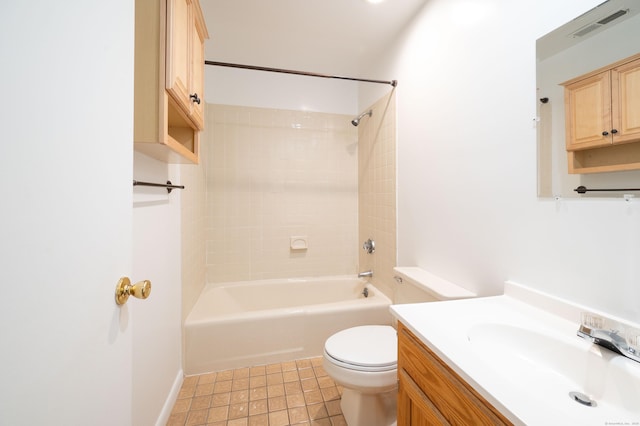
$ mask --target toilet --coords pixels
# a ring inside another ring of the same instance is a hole
[[[327,339],[324,349],[323,366],[328,375],[337,383],[343,386],[341,406],[344,417],[349,426],[365,425],[372,426],[387,426],[395,424],[397,389],[397,334],[393,327],[386,325],[367,325],[349,328],[336,333]]]
[[[345,329],[336,333],[328,338],[325,343],[323,357],[323,366],[328,375],[343,388],[341,403],[342,412],[348,426],[396,426],[397,396],[397,334],[395,328],[389,325],[365,325]],[[433,275],[421,269],[413,267],[394,268],[397,285],[394,291],[394,303],[414,303],[475,297],[474,293]]]

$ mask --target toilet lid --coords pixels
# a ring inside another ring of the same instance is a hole
[[[325,352],[332,358],[338,361],[339,365],[357,370],[380,371],[395,369],[397,365],[397,333],[393,327],[375,325],[355,327],[340,331],[329,338],[325,343]]]

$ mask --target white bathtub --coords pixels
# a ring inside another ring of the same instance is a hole
[[[360,279],[346,276],[334,276],[305,279],[265,280],[206,285],[193,308],[185,320],[185,373],[189,375],[221,370],[280,362],[315,356],[321,356],[325,340],[335,332],[352,326],[372,324],[391,324],[390,299],[373,286]],[[366,298],[362,293],[366,286],[369,292]]]

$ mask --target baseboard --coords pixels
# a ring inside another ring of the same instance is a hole
[[[168,422],[171,412],[176,401],[180,390],[182,386],[184,378],[183,370],[180,369],[174,381],[173,385],[156,422],[156,426],[165,426]]]

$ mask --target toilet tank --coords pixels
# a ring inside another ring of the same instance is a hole
[[[476,294],[458,285],[454,284],[418,267],[394,267],[394,287],[393,304],[417,303],[460,299],[476,297]]]

